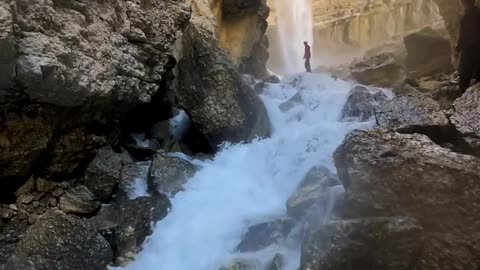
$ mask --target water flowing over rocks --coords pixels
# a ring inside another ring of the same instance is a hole
[[[334,155],[339,177],[348,193],[340,215],[347,218],[402,216],[415,218],[425,230],[425,242],[422,254],[415,265],[423,269],[449,269],[454,264],[459,269],[470,269],[477,266],[479,250],[477,229],[479,225],[477,217],[472,214],[479,205],[480,177],[478,170],[480,160],[472,156],[455,153],[432,142],[428,137],[418,134],[402,134],[381,129],[369,131],[357,131],[352,133],[336,151]]]
[[[174,194],[182,190],[185,183],[192,177],[196,170],[196,168],[189,162],[182,158],[169,156],[163,153],[157,153],[156,157],[155,157],[149,170],[148,182],[149,190],[153,192],[162,192],[166,194]]]
[[[281,219],[273,221],[257,224],[250,227],[237,247],[238,252],[252,252],[260,250],[265,248],[271,245],[276,244],[283,240],[285,240],[293,228],[294,224],[294,221],[290,219]]]

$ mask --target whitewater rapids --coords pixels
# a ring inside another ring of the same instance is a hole
[[[273,131],[271,138],[255,141],[247,144],[225,145],[213,160],[204,161],[192,160],[201,168],[185,186],[185,191],[177,194],[172,200],[173,207],[167,217],[156,224],[154,232],[134,261],[123,269],[130,270],[215,270],[229,262],[232,258],[245,257],[258,259],[263,263],[272,258],[273,254],[279,252],[285,255],[287,259],[285,270],[293,270],[298,268],[300,256],[300,243],[285,243],[254,254],[238,254],[235,250],[249,226],[262,222],[272,220],[286,215],[286,201],[295,190],[302,178],[312,166],[323,165],[335,172],[332,157],[332,153],[349,131],[358,128],[367,128],[371,123],[340,122],[342,109],[347,99],[352,83],[333,79],[325,74],[302,74],[284,78],[282,84],[270,85],[262,95],[272,123]],[[280,104],[290,99],[298,90],[301,94],[305,104],[299,104],[286,113],[279,109]]]

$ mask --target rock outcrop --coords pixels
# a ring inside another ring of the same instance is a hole
[[[373,117],[380,104],[388,99],[386,95],[379,89],[376,93],[365,86],[358,85],[353,88],[350,92],[349,96],[345,105],[342,111],[342,119],[347,120],[352,118],[356,120],[362,121],[366,121]]]
[[[336,151],[334,156],[339,176],[347,191],[347,196],[340,215],[347,218],[394,216],[414,217],[425,230],[425,241],[422,254],[414,266],[420,269],[450,269],[453,264],[459,269],[469,269],[478,267],[480,246],[477,244],[480,239],[476,229],[480,226],[478,218],[475,214],[480,205],[480,175],[479,171],[480,159],[474,157],[453,152],[434,143],[426,136],[418,134],[401,134],[380,129],[369,131],[357,131],[348,136],[345,141]]]
[[[105,269],[112,259],[113,254],[109,244],[102,236],[93,230],[90,226],[79,219],[60,213],[55,212],[47,215],[39,220],[37,223],[29,228],[22,237],[14,255],[5,266],[5,270],[31,269],[52,270],[80,270]]]
[[[374,270],[390,269],[394,270],[413,269],[420,257],[424,242],[423,229],[414,219],[401,217],[392,217],[390,218],[373,218],[331,221],[317,230],[309,232],[302,247],[301,270],[367,269]]]
[[[407,78],[406,69],[396,61],[391,55],[385,54],[382,54],[361,60],[358,59],[354,61],[350,67],[351,74],[355,80],[364,85],[371,85],[381,87],[391,87],[401,83]]]
[[[184,55],[178,65],[179,75],[179,86],[176,92],[180,103],[185,107],[194,124],[206,138],[212,148],[216,148],[222,143],[226,141],[234,142],[247,141],[257,137],[265,137],[270,135],[270,122],[264,105],[253,89],[247,85],[223,51],[219,47],[213,37],[202,29],[192,26],[183,40]]]

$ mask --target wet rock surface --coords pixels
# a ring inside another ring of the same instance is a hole
[[[151,192],[155,191],[170,194],[174,194],[184,189],[183,186],[194,174],[196,170],[195,166],[186,160],[178,157],[169,156],[164,153],[157,153],[153,161],[149,171],[148,180],[149,189]]]
[[[347,220],[336,220],[328,222],[319,229],[309,232],[302,246],[301,270],[309,269],[314,270],[357,269],[356,268],[376,270],[389,269],[411,269],[418,261],[421,254],[424,240],[423,229],[415,219],[403,217],[391,217],[387,218],[371,218]]]
[[[152,232],[152,225],[166,216],[171,206],[170,202],[166,196],[157,194],[151,197],[140,197],[133,200],[124,200],[107,205],[104,205],[96,216],[89,220],[89,224],[105,237],[113,250],[116,264],[120,256],[127,259],[129,254],[136,254],[140,249],[144,241]]]
[[[386,95],[380,90],[378,90],[375,92],[364,86],[359,85],[354,87],[351,91],[349,95],[348,99],[342,111],[342,118],[346,120],[351,119],[357,119],[361,121],[366,121],[373,117],[376,111],[380,104],[384,102],[388,99]]]
[[[286,238],[292,229],[294,225],[294,221],[290,219],[281,219],[270,222],[266,222],[254,225],[249,228],[247,232],[243,237],[243,239],[237,247],[238,252],[253,252],[258,251],[286,239]]]

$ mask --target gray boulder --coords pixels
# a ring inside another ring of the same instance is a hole
[[[473,265],[478,267],[480,247],[475,242],[480,240],[480,236],[476,233],[480,218],[477,214],[480,209],[480,173],[478,169],[480,165],[480,159],[471,156],[453,152],[434,143],[426,136],[418,134],[401,134],[380,129],[369,131],[358,131],[351,133],[333,154],[339,177],[345,187],[347,194],[340,216],[349,218],[400,215],[415,218],[425,229],[427,238],[424,252],[419,264],[419,269],[449,269],[451,265],[458,265],[457,269],[470,269]]]
[[[85,215],[91,215],[95,213],[100,207],[100,203],[95,196],[87,187],[83,186],[78,186],[67,191],[60,199],[59,206],[62,211],[66,213]]]
[[[85,173],[85,185],[100,201],[106,202],[110,199],[116,190],[120,182],[122,169],[127,165],[133,163],[132,158],[125,152],[118,153],[114,152],[112,148],[108,146],[103,148],[98,151],[93,161],[89,165]]]
[[[5,270],[31,269],[42,270],[82,270],[105,269],[112,260],[113,255],[109,243],[91,227],[80,219],[60,213],[55,212],[47,214],[41,218],[25,232],[17,246],[15,254],[5,266]]]
[[[352,76],[360,83],[366,85],[372,85],[380,87],[392,87],[404,81],[407,77],[405,68],[396,62],[395,58],[387,54],[382,54],[364,59],[357,59],[351,64],[350,69]]]
[[[460,134],[459,140],[463,141],[464,147],[468,152],[477,156],[480,157],[480,121],[479,123],[480,115],[480,84],[477,84],[472,87],[461,97],[454,102],[453,107],[453,113],[450,120]]]
[[[247,85],[235,68],[223,50],[219,48],[216,42],[208,33],[204,33],[192,26],[184,37],[183,48],[187,48],[179,64],[179,86],[176,92],[179,101],[186,109],[194,124],[205,137],[212,148],[216,148],[225,141],[236,142],[247,141],[257,137],[266,137],[270,135],[270,122],[264,105],[253,89]]]
[[[15,69],[15,60],[17,52],[15,47],[14,26],[14,22],[12,13],[10,7],[5,1],[0,4],[0,70],[0,89],[4,89],[12,87],[14,83]],[[2,95],[0,91],[0,101]]]
[[[375,93],[371,92],[366,86],[356,85],[350,92],[349,96],[345,105],[342,111],[342,119],[346,119],[345,120],[353,118],[360,121],[366,121],[370,119],[374,114],[376,110],[380,104],[388,99],[386,95],[379,90]]]
[[[167,214],[171,206],[167,196],[157,194],[151,197],[140,197],[133,200],[124,200],[108,205],[104,205],[97,215],[88,221],[95,229],[107,239],[114,252],[115,258],[122,257],[128,257],[128,253],[137,253],[140,249],[147,236],[152,233],[152,224],[164,218]]]
[[[309,232],[303,243],[300,270],[326,270],[349,269],[359,269],[380,270],[389,269],[393,270],[416,269],[415,266],[421,254],[424,241],[423,229],[416,220],[404,217],[392,217],[388,218],[371,218],[347,220],[337,220],[328,222],[319,229]]]
[[[183,186],[194,174],[196,170],[195,166],[182,158],[170,156],[164,153],[157,153],[152,163],[148,178],[148,184],[150,192],[156,191],[168,194],[174,194],[184,189]]]
[[[388,128],[404,132],[412,132],[421,130],[428,131],[434,129],[438,131],[442,129],[447,129],[449,125],[449,121],[439,104],[429,96],[420,93],[418,94],[408,94],[396,97],[382,104],[375,114],[376,119],[379,126]]]

